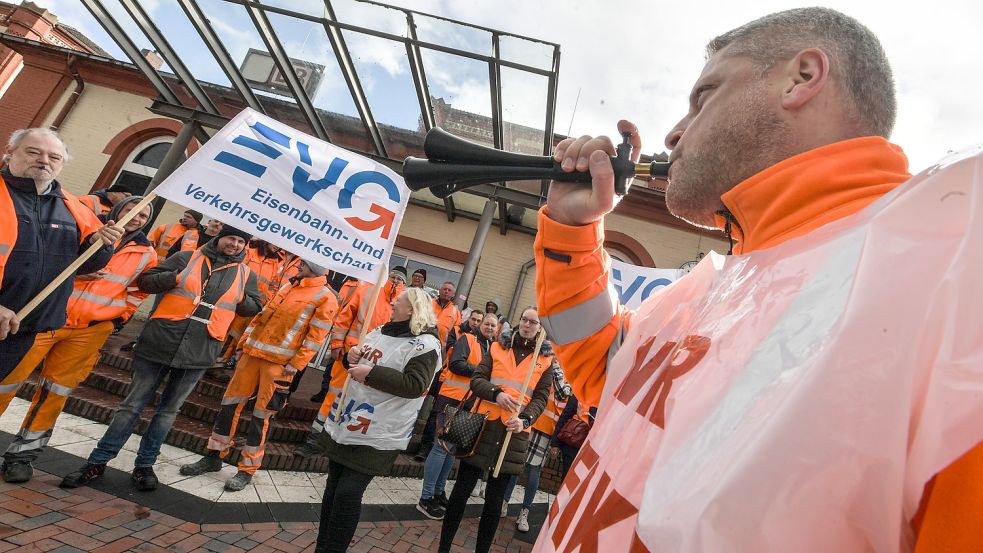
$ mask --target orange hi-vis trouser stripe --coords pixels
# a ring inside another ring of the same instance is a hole
[[[238,466],[239,471],[253,474],[261,467],[265,449],[265,445],[271,417],[284,407],[274,400],[277,391],[287,391],[291,378],[284,376],[284,366],[246,354],[239,360],[232,378],[223,397],[221,410],[217,418],[207,445],[208,449],[218,452],[223,459],[229,452],[233,444],[232,437],[235,433],[242,410],[248,401],[255,396],[256,400],[246,435],[246,439]]]
[[[331,369],[331,376],[328,390],[326,395],[320,406],[319,411],[312,425],[312,434],[319,434],[323,429],[331,410],[337,407],[335,403],[341,391],[348,374],[348,372],[344,367],[343,362],[341,357],[335,359]]]
[[[29,460],[36,459],[49,440],[58,417],[61,413],[71,393],[89,374],[99,359],[99,350],[115,328],[112,322],[106,321],[89,327],[72,329],[66,328],[37,334],[33,347],[13,371],[0,384],[0,415],[4,412],[21,385],[40,363],[44,361],[39,378],[39,383],[19,431],[7,450],[6,457]]]

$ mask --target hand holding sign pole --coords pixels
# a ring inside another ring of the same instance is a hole
[[[512,414],[513,417],[518,416],[522,407],[522,398],[525,396],[538,359],[545,336],[545,332],[541,329],[538,334],[528,370],[521,390],[518,397],[519,405],[519,410]],[[502,447],[493,471],[493,477],[498,477],[500,469],[505,457],[512,434],[512,432],[507,432],[503,441]]]
[[[22,320],[35,309],[56,289],[66,280],[72,277],[79,267],[104,246],[101,240],[97,240],[80,256],[67,267],[16,314],[18,320]],[[148,193],[140,202],[119,220],[115,224],[122,227],[138,214],[157,197],[154,193]]]

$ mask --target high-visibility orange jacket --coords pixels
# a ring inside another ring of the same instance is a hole
[[[154,267],[158,264],[158,256],[148,239],[140,232],[124,244],[118,245],[114,255],[104,269],[106,274],[98,280],[85,280],[75,279],[74,288],[67,306],[66,328],[85,328],[96,322],[109,321],[120,319],[124,322],[130,318],[148,294],[139,290],[136,284],[136,279],[144,270]]]
[[[831,144],[796,156],[754,175],[720,197],[733,219],[733,236],[738,242],[735,252],[744,253],[772,247],[790,239],[804,236],[826,224],[858,212],[909,178],[907,162],[901,150],[879,137],[865,137]],[[606,363],[617,350],[616,336],[630,324],[631,313],[619,305],[613,305],[607,292],[609,259],[603,249],[604,231],[602,221],[579,227],[563,225],[549,218],[547,206],[540,210],[538,232],[535,242],[537,293],[541,317],[555,339],[555,347],[576,396],[588,405],[598,406],[603,388]],[[924,493],[919,514],[912,524],[917,534],[916,553],[938,553],[956,551],[983,551],[983,532],[979,532],[979,522],[983,517],[983,443],[940,472]],[[611,322],[594,331],[576,322],[598,317],[604,311]],[[717,226],[724,230],[726,219],[722,213],[717,218]]]
[[[78,198],[80,202],[98,216],[104,215],[109,213],[113,206],[104,196],[96,194],[89,194]]]
[[[458,374],[450,370],[443,370],[440,375],[441,385],[439,395],[447,397],[459,401],[463,399],[465,395],[470,388],[471,376],[467,375]],[[477,368],[486,350],[479,342],[478,337],[471,333],[466,333],[458,340],[467,342],[468,352],[466,363]],[[463,355],[464,348],[460,347],[461,355]]]
[[[301,278],[282,287],[248,326],[241,341],[244,353],[283,365],[288,364],[298,370],[303,370],[325,341],[338,308],[338,302],[333,291],[327,286],[327,276]]]
[[[340,310],[336,318],[330,339],[330,349],[342,348],[346,351],[358,344],[361,330],[371,301],[368,291],[374,287],[374,283],[359,282],[346,306]],[[387,280],[379,292],[374,312],[369,319],[369,326],[364,330],[366,334],[389,321],[392,311],[391,302],[404,290],[405,284],[394,285],[393,280]]]
[[[556,426],[559,418],[567,404],[567,400],[560,402],[556,400],[555,393],[551,393],[547,401],[547,405],[542,414],[532,426],[535,429],[551,437],[556,430]]]
[[[280,278],[284,267],[284,254],[282,250],[274,254],[264,254],[260,252],[260,248],[252,247],[247,247],[247,251],[245,263],[257,275],[257,285],[264,304],[269,301],[281,286]]]
[[[192,255],[186,267],[178,276],[176,287],[168,291],[164,296],[151,318],[160,318],[170,320],[192,319],[206,324],[208,333],[214,339],[220,342],[225,339],[228,329],[234,319],[236,307],[243,299],[250,271],[244,263],[235,263],[219,267],[211,267],[211,261],[198,249]],[[220,271],[236,271],[236,278],[214,304],[206,304],[200,300],[204,284],[201,277],[203,264],[207,266],[210,278]],[[209,313],[207,318],[197,315],[199,308]]]
[[[198,229],[190,229],[185,232],[181,239],[179,251],[193,251],[199,248],[200,233]]]
[[[184,237],[186,233],[191,232],[198,233],[198,228],[189,228],[180,223],[174,223],[170,224],[162,224],[152,230],[148,236],[150,240],[154,245],[157,253],[160,258],[166,257],[171,246],[176,242]],[[197,234],[195,234],[195,240],[197,240]]]
[[[65,191],[57,181],[52,181],[50,192],[38,196],[33,179],[13,176],[0,169],[0,304],[16,312],[22,308],[89,248],[88,240],[102,225],[93,212],[80,203],[76,197]],[[65,280],[33,311],[21,321],[20,332],[27,333],[55,330],[64,326],[66,313],[65,308],[73,288],[71,280]],[[113,254],[111,246],[105,246],[76,269],[81,274],[92,273],[105,266]]]
[[[453,329],[461,324],[461,313],[453,301],[448,301],[446,305],[441,307],[437,299],[433,299],[433,307],[437,320],[437,327],[442,346],[446,344],[448,333]]]
[[[532,400],[534,390],[544,372],[549,369],[553,361],[553,356],[540,353],[533,368],[532,374],[524,395],[519,397],[532,361],[532,354],[525,357],[521,363],[516,364],[514,354],[497,342],[491,345],[489,352],[493,363],[490,382],[524,406]],[[477,412],[482,413],[487,413],[490,420],[507,420],[514,415],[501,407],[496,403],[483,401],[478,403]],[[523,431],[528,432],[529,427]]]

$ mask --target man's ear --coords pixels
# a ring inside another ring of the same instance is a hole
[[[783,77],[785,85],[782,91],[782,106],[789,110],[798,110],[805,106],[827,86],[831,67],[828,55],[822,50],[818,48],[809,48],[801,51],[785,64]]]

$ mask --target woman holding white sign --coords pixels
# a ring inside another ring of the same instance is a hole
[[[358,524],[364,491],[375,476],[389,474],[399,453],[405,449],[425,393],[430,386],[440,361],[441,347],[430,297],[421,289],[409,288],[394,299],[390,322],[370,332],[362,348],[352,348],[343,359],[351,378],[345,401],[339,413],[333,410],[318,439],[319,447],[330,460],[316,546],[316,552],[343,552],[347,550]]]

